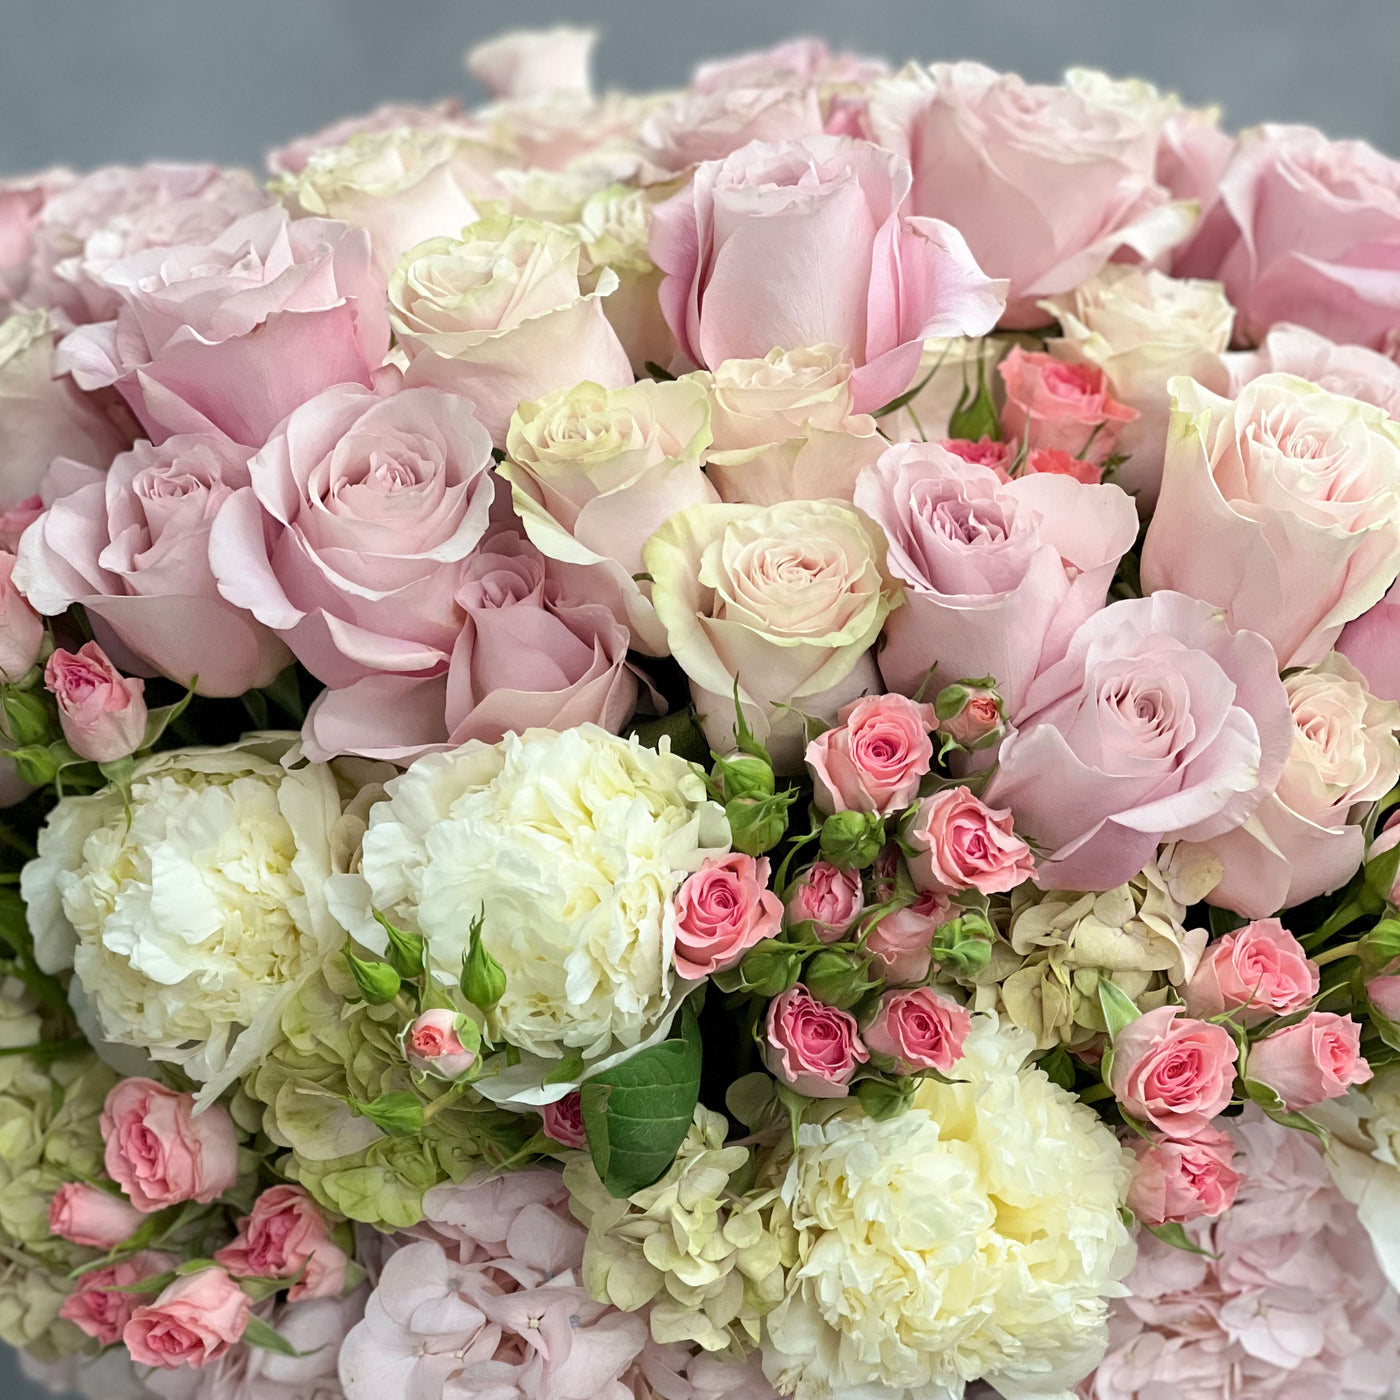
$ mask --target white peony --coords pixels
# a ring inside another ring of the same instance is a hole
[[[132,775],[130,808],[116,789],[61,800],[38,835],[38,856],[24,867],[21,882],[38,961],[48,973],[73,968],[75,1007],[92,1039],[145,1050],[156,1060],[177,1064],[204,1087],[200,1098],[209,1102],[271,1048],[287,1001],[345,940],[322,898],[341,804],[332,770],[324,765],[283,766],[291,736],[262,737],[226,748],[165,752],[138,762]]]
[[[925,1079],[909,1112],[882,1122],[849,1110],[819,1126],[805,1124],[780,1189],[795,1256],[786,1298],[767,1319],[764,1371],[780,1390],[806,1400],[829,1396],[948,1400],[973,1379],[985,1378],[1008,1396],[1063,1394],[1094,1367],[1105,1345],[1106,1298],[1119,1296],[1135,1252],[1120,1213],[1131,1173],[1123,1148],[1092,1112],[1023,1061],[1033,1042],[1025,1032],[999,1029],[994,1016],[978,1016],[951,1085]]]
[[[479,1081],[481,1092],[504,1101],[533,1085],[542,1103],[569,1092],[563,1082],[540,1090],[541,1064],[578,1051],[589,1061],[636,1049],[667,1025],[678,1003],[673,993],[674,891],[706,858],[728,850],[729,832],[722,810],[708,799],[700,771],[681,758],[587,725],[566,731],[530,730],[491,746],[477,741],[452,752],[425,756],[386,786],[390,798],[372,810],[358,875],[339,876],[328,891],[332,907],[351,932],[371,949],[386,946],[370,909],[424,935],[433,967],[444,982],[455,982],[461,972],[473,918],[484,915],[482,942],[506,974],[505,992],[494,1012],[493,1030],[537,1062]]]

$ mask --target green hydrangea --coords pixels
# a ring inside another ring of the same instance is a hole
[[[40,1362],[52,1362],[84,1349],[89,1339],[77,1328],[57,1315],[71,1287],[62,1274],[50,1271],[28,1259],[22,1252],[0,1245],[0,1340],[12,1347],[25,1349]]]

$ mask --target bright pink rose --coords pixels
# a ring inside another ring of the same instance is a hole
[[[348,1256],[332,1239],[327,1221],[305,1189],[282,1184],[264,1190],[255,1201],[251,1214],[238,1220],[238,1236],[213,1256],[234,1278],[298,1279],[287,1295],[290,1302],[337,1296],[345,1289]]]
[[[586,94],[591,90],[590,69],[592,51],[597,38],[597,30],[561,25],[545,30],[513,30],[473,47],[466,55],[466,68],[485,85],[494,98],[509,100],[525,100],[553,92],[576,92]]]
[[[935,219],[910,219],[899,212],[910,187],[909,167],[901,158],[866,142],[816,135],[799,141],[751,143],[721,161],[702,163],[690,184],[653,212],[651,258],[666,275],[661,288],[663,311],[685,354],[697,365],[712,367],[727,359],[760,359],[776,347],[839,345],[856,367],[851,379],[856,413],[875,410],[906,388],[916,372],[924,340],[933,337],[982,334],[993,326],[1002,306],[1002,288],[981,273],[957,230]],[[820,299],[805,294],[813,285],[823,288]]]
[[[59,1314],[105,1348],[121,1341],[125,1327],[141,1303],[143,1294],[119,1291],[172,1270],[178,1262],[174,1256],[143,1250],[109,1266],[82,1274],[74,1291],[64,1301]]]
[[[868,1061],[869,1055],[859,1035],[857,1021],[848,1013],[818,1001],[800,983],[769,1002],[762,1055],[767,1068],[777,1079],[800,1094],[814,1098],[845,1097],[857,1065]]]
[[[222,1269],[211,1268],[177,1278],[150,1304],[136,1307],[121,1337],[136,1364],[171,1370],[183,1367],[199,1368],[219,1359],[244,1336],[251,1313],[251,1300]]]
[[[869,108],[876,140],[912,161],[912,210],[946,220],[963,232],[975,256],[994,276],[1011,279],[1003,327],[1022,328],[1044,325],[1047,319],[1037,300],[1077,288],[1117,254],[1131,254],[1150,261],[1185,236],[1195,215],[1191,206],[1173,204],[1156,177],[1158,142],[1168,105],[1160,100],[1126,101],[1120,87],[1092,74],[1072,74],[1066,86],[1034,86],[971,61],[905,70],[874,88]]]
[[[1375,1010],[1388,1019],[1400,1023],[1400,975],[1386,974],[1372,978],[1366,985],[1366,996]]]
[[[989,808],[966,787],[946,788],[923,800],[904,836],[918,854],[910,858],[909,867],[917,886],[952,894],[974,888],[984,894],[1005,893],[1033,877],[1034,861],[1029,845],[1014,834],[1011,811]]]
[[[43,622],[12,579],[16,564],[16,557],[7,551],[0,551],[0,674],[8,681],[17,681],[36,663],[43,644],[45,632]]]
[[[768,886],[770,871],[769,860],[736,853],[707,859],[698,871],[688,877],[675,895],[675,965],[680,977],[694,981],[737,964],[747,950],[763,939],[775,937],[781,929],[783,903]]]
[[[1009,469],[1014,464],[1018,451],[1018,445],[1014,442],[999,441],[985,436],[977,441],[962,439],[947,439],[936,444],[946,451],[972,464],[987,467],[1004,483],[1010,481]]]
[[[389,344],[382,289],[372,281],[368,234],[336,222],[317,219],[289,220],[281,209],[271,208],[240,219],[212,241],[137,253],[105,268],[101,280],[122,302],[114,320],[79,328],[63,341],[54,360],[57,369],[70,371],[82,389],[116,385],[155,441],[177,433],[218,432],[256,449],[287,414],[333,384],[370,384]]]
[[[964,1042],[971,1029],[971,1014],[959,1003],[927,987],[920,987],[905,991],[887,991],[882,996],[875,1014],[861,1034],[869,1052],[892,1057],[897,1074],[908,1075],[930,1068],[946,1073],[962,1055]]]
[[[1017,719],[1027,689],[1036,675],[1061,659],[1075,628],[1102,607],[1118,561],[1137,539],[1138,517],[1131,499],[1115,486],[1086,486],[1069,478],[1042,474],[1004,483],[992,469],[967,462],[936,445],[910,442],[894,445],[858,478],[854,503],[883,528],[889,540],[888,568],[905,584],[904,602],[888,618],[879,663],[887,687],[908,695],[919,691],[936,662],[939,678],[993,675],[1010,719]]]
[[[387,397],[344,383],[327,390],[294,411],[249,463],[251,484],[225,500],[209,537],[209,560],[223,596],[284,636],[293,653],[323,682],[340,687],[376,672],[422,673],[446,666],[464,619],[455,595],[465,579],[466,561],[485,531],[493,492],[489,438],[465,399],[433,389],[404,390]]]
[[[1126,1112],[1153,1125],[1172,1139],[1192,1138],[1229,1104],[1233,1090],[1237,1049],[1231,1033],[1222,1026],[1187,1018],[1180,1007],[1168,1005],[1146,1012],[1119,1031],[1114,1040],[1110,1084],[1116,1099]]]
[[[85,643],[76,654],[61,649],[53,651],[44,669],[44,683],[57,702],[63,735],[77,756],[96,762],[109,762],[132,754],[143,744],[147,725],[147,708],[143,697],[144,681],[122,676],[96,642]]]
[[[220,596],[208,559],[208,537],[217,511],[234,491],[248,486],[248,450],[212,434],[179,435],[156,446],[144,440],[116,458],[106,473],[65,460],[55,461],[43,485],[48,509],[22,542],[19,572],[26,592],[40,610],[54,616],[76,603],[84,607],[104,645],[126,670],[162,673],[184,685],[197,677],[199,694],[225,697],[268,684],[290,661],[290,653],[276,635]]]
[[[78,1245],[108,1251],[114,1249],[132,1236],[144,1221],[144,1216],[123,1198],[84,1182],[73,1182],[62,1185],[52,1198],[49,1213],[50,1234]]]
[[[856,811],[887,816],[908,806],[917,796],[920,780],[930,770],[934,749],[928,733],[939,726],[931,704],[918,704],[898,694],[863,697],[839,711],[836,726],[825,731],[807,745],[806,762],[814,781],[814,801],[821,812]]]
[[[405,1058],[413,1069],[439,1079],[456,1080],[472,1069],[477,1059],[477,1052],[462,1042],[461,1035],[467,1018],[460,1013],[444,1008],[430,1008],[419,1015],[404,1031],[402,1041]]]
[[[1099,366],[1088,363],[1066,363],[1044,352],[1027,352],[1016,344],[997,366],[1007,391],[1001,415],[1003,431],[1012,442],[1028,441],[1030,448],[1061,452],[1099,467],[1112,453],[1123,425],[1138,419],[1138,411],[1117,402],[1110,393],[1107,377]],[[1062,473],[1083,480],[1098,480],[1061,468]],[[1045,466],[1030,467],[1029,471],[1046,470]]]
[[[1064,659],[1040,675],[1030,688],[1015,731],[1003,742],[985,800],[1012,809],[1019,829],[1047,851],[1036,878],[1046,888],[1101,891],[1120,885],[1141,871],[1163,840],[1205,841],[1244,822],[1278,783],[1292,743],[1293,721],[1273,652],[1263,637],[1231,630],[1218,609],[1177,593],[1158,593],[1146,598],[1116,602],[1090,618],[1073,636]]]
[[[133,1078],[120,1081],[109,1093],[101,1117],[101,1131],[105,1144],[105,1165],[108,1176],[120,1186],[136,1209],[146,1215],[185,1201],[213,1202],[238,1181],[238,1141],[233,1119],[222,1105],[213,1105],[196,1116],[193,1095],[174,1092],[149,1079]]]
[[[1242,1012],[1241,1023],[1252,1024],[1271,1015],[1283,1015],[1302,1008],[1317,994],[1320,974],[1317,965],[1309,959],[1295,937],[1275,918],[1257,920],[1209,945],[1186,988],[1185,999],[1189,1015],[1208,1020],[1228,1011]]]
[[[921,891],[913,904],[887,914],[871,929],[866,941],[866,951],[872,954],[886,981],[895,984],[911,984],[921,982],[927,977],[931,962],[931,944],[935,931],[954,916],[954,909],[947,895],[938,890]]]
[[[1103,474],[1102,466],[1078,459],[1066,451],[1054,448],[1035,448],[1028,453],[1024,467],[1025,474],[1045,473],[1068,476],[1087,484],[1100,484]]]
[[[1249,1079],[1267,1086],[1278,1095],[1287,1111],[1298,1111],[1346,1094],[1351,1086],[1368,1082],[1373,1073],[1360,1052],[1361,1025],[1349,1016],[1314,1011],[1301,1021],[1270,1034],[1250,1046],[1246,1071]]]
[[[827,943],[839,941],[850,929],[863,912],[864,904],[861,877],[857,870],[845,870],[828,862],[818,860],[790,886],[786,903],[787,917],[790,923],[812,922],[816,938]]]
[[[1334,648],[1349,659],[1365,677],[1368,689],[1375,695],[1386,700],[1400,701],[1400,581],[1396,581],[1381,600],[1360,616],[1346,625]]]
[[[586,1133],[582,1116],[580,1091],[575,1090],[561,1099],[542,1107],[541,1114],[543,1131],[554,1141],[568,1148],[581,1149],[586,1145]]]
[[[1208,1127],[1188,1138],[1151,1143],[1134,1136],[1129,1144],[1136,1156],[1134,1175],[1126,1203],[1142,1223],[1152,1226],[1220,1216],[1232,1205],[1242,1176],[1231,1168],[1235,1147],[1230,1136]]]

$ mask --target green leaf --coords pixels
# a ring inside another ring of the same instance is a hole
[[[346,1100],[354,1113],[365,1118],[393,1138],[413,1137],[421,1133],[424,1121],[424,1107],[417,1095],[406,1091],[387,1091],[366,1104],[352,1098]]]
[[[582,1051],[575,1050],[563,1058],[555,1068],[545,1076],[543,1083],[547,1085],[577,1081],[582,1074],[585,1063]]]
[[[187,1276],[220,1267],[216,1261],[210,1258],[192,1258],[177,1265],[176,1270],[177,1276]]]
[[[1161,1225],[1143,1225],[1147,1231],[1166,1244],[1186,1252],[1214,1259],[1221,1257],[1195,1244],[1189,1237],[1180,1223],[1173,1222]]]
[[[1220,938],[1241,928],[1247,922],[1243,917],[1228,910],[1210,905],[1208,912],[1210,931],[1212,938]]]
[[[978,441],[985,437],[1001,441],[1002,433],[1000,424],[986,379],[985,357],[979,353],[977,364],[977,391],[973,396],[966,385],[949,420],[947,435],[951,438]]]
[[[194,697],[198,677],[193,677],[186,692],[175,704],[156,708],[148,712],[146,729],[140,748],[143,750],[151,748],[161,737],[167,728],[181,716],[188,707]]]
[[[1073,1091],[1076,1075],[1074,1064],[1065,1046],[1059,1045],[1042,1056],[1038,1062],[1039,1066],[1053,1083],[1067,1091]]]
[[[642,720],[631,725],[627,734],[637,736],[644,745],[654,749],[659,748],[661,737],[669,737],[673,754],[695,763],[705,766],[710,756],[709,746],[696,720],[692,708],[688,706],[658,718]]]
[[[300,676],[297,665],[293,663],[280,672],[268,686],[262,688],[260,693],[280,709],[299,727],[305,721],[306,708],[301,698]]]
[[[644,362],[644,369],[652,379],[665,382],[675,380],[676,376],[655,362],[648,360]]]
[[[241,1340],[248,1345],[273,1352],[279,1355],[296,1358],[312,1354],[297,1351],[281,1334],[254,1315],[249,1321]]]
[[[1383,901],[1388,901],[1400,869],[1400,843],[1367,862],[1364,868],[1364,877],[1366,888]]]
[[[1098,983],[1099,1001],[1110,1038],[1114,1040],[1124,1027],[1137,1019],[1141,1014],[1131,999],[1110,979],[1101,974]]]
[[[586,1081],[581,1088],[581,1108],[589,1151],[605,1189],[614,1197],[625,1198],[657,1181],[669,1168],[692,1123],[699,1096],[702,1054],[701,1040],[694,1013],[687,1007],[683,1013],[681,1035],[643,1051]]]
[[[260,1303],[293,1286],[295,1280],[259,1277],[244,1277],[237,1280],[239,1287],[255,1304]]]
[[[118,1287],[111,1287],[108,1291],[124,1294],[141,1295],[158,1295],[176,1279],[175,1271],[167,1271],[141,1280],[134,1284]]]

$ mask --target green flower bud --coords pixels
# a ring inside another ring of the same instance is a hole
[[[401,989],[401,978],[394,968],[387,963],[374,960],[361,960],[347,945],[343,952],[343,956],[363,1000],[371,1005],[382,1005],[393,1001]]]
[[[771,765],[764,759],[748,754],[715,756],[713,775],[720,786],[726,801],[742,798],[770,798],[775,793],[775,779]]]
[[[1358,940],[1357,952],[1363,972],[1368,977],[1382,971],[1388,971],[1393,963],[1400,958],[1400,919],[1383,919]]]
[[[73,757],[64,744],[50,745],[29,745],[13,751],[12,756],[17,773],[21,780],[33,786],[42,787],[52,783],[65,762],[71,762]]]
[[[831,947],[816,953],[807,965],[803,979],[804,983],[815,998],[829,1005],[846,1010],[853,1006],[868,992],[880,985],[879,979],[872,980],[866,975],[870,962],[870,958],[851,951]]]
[[[931,947],[931,955],[934,961],[946,969],[962,976],[973,977],[990,961],[994,931],[986,915],[973,911],[942,925],[935,931]]]
[[[856,1094],[863,1108],[871,1118],[880,1121],[901,1115],[911,1105],[916,1081],[909,1079],[891,1081],[881,1078],[867,1078],[859,1081],[856,1087]]]
[[[424,1105],[417,1095],[406,1091],[392,1091],[381,1094],[367,1104],[351,1098],[346,1100],[354,1113],[370,1121],[392,1138],[414,1137],[422,1132],[424,1124]]]
[[[48,744],[52,735],[51,715],[40,695],[33,691],[25,691],[12,687],[5,687],[3,699],[0,704],[3,708],[4,730],[13,746],[18,748]]]
[[[883,818],[876,814],[844,810],[828,816],[823,824],[820,842],[820,851],[823,859],[844,869],[863,869],[873,864],[885,845],[885,828]]]
[[[763,798],[741,797],[730,800],[725,808],[731,831],[731,842],[734,849],[754,857],[760,856],[777,844],[786,833],[789,809],[796,796],[795,789]]]
[[[485,915],[480,913],[471,925],[469,950],[465,958],[460,983],[463,994],[467,1001],[485,1013],[489,1013],[498,1003],[506,990],[506,975],[500,965],[485,947],[480,937]]]
[[[803,954],[799,949],[775,939],[763,939],[749,950],[738,968],[739,980],[735,989],[746,991],[765,997],[777,996],[795,985],[801,972]]]
[[[418,978],[424,974],[426,950],[425,941],[420,934],[399,929],[377,910],[373,910],[373,916],[385,932],[388,944],[387,960],[401,978],[408,979]]]

